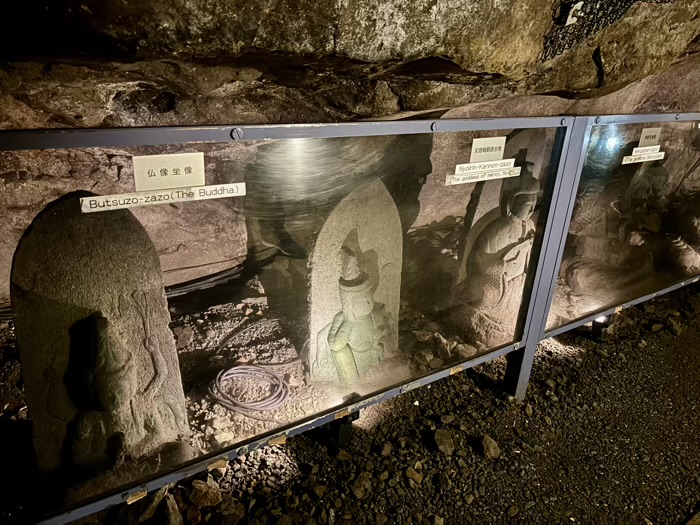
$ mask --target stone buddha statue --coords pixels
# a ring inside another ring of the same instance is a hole
[[[391,315],[381,303],[376,303],[373,296],[375,289],[367,273],[361,269],[356,253],[345,244],[341,250],[342,270],[338,285],[341,304],[341,310],[334,317],[331,323],[319,332],[317,339],[318,352],[315,359],[311,364],[311,375],[313,380],[338,382],[343,385],[352,385],[362,381],[368,372],[379,364],[386,352],[391,352],[396,345],[392,328]]]
[[[456,299],[463,304],[454,309],[451,316],[453,322],[477,342],[489,347],[507,343],[513,340],[532,248],[535,234],[535,228],[532,218],[539,190],[539,182],[524,168],[522,177],[505,182],[501,197],[501,214],[481,229],[469,253],[465,254],[466,266],[466,278],[457,285]]]

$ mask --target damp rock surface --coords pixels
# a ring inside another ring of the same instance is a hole
[[[86,30],[122,50],[90,44],[88,52],[80,49],[47,59],[66,38],[54,38],[47,49],[36,50],[24,40],[24,34],[37,42],[35,29],[21,25],[22,36],[0,50],[15,50],[0,71],[0,129],[15,129],[330,122],[391,117],[402,112],[431,111],[472,105],[498,99],[485,116],[628,113],[659,111],[694,111],[698,109],[696,85],[698,42],[700,23],[691,2],[636,2],[621,18],[553,58],[539,61],[552,12],[551,3],[543,0],[510,1],[488,8],[479,2],[462,0],[462,5],[393,2],[377,10],[370,1],[333,7],[327,12],[317,5],[310,10],[324,13],[324,21],[315,18],[300,24],[276,20],[290,6],[284,3],[261,9],[265,16],[258,26],[255,6],[215,19],[194,17],[187,24],[201,25],[201,35],[171,28],[193,13],[220,16],[220,2],[146,2],[90,14],[77,8],[70,24],[85,23],[70,35]],[[254,49],[230,42],[231,33],[244,34],[234,20],[254,25]],[[36,14],[35,21],[49,14],[52,25],[56,14],[51,8]],[[267,24],[285,35],[282,40],[271,39]],[[308,29],[320,33],[305,45],[301,44]],[[518,96],[547,95],[520,102]],[[76,41],[84,46],[92,39],[86,36]],[[627,94],[614,97],[627,85]],[[157,32],[150,25],[164,24]]]
[[[231,59],[255,52],[289,55],[309,64],[322,64],[340,59],[367,64],[375,77],[386,69],[398,69],[397,75],[412,76],[417,70],[427,76],[462,79],[466,84],[489,85],[495,81],[527,79],[531,84],[549,86],[541,91],[569,91],[629,82],[669,64],[686,50],[700,27],[692,2],[618,2],[579,14],[578,25],[598,29],[587,33],[574,27],[579,36],[551,54],[544,37],[564,28],[568,12],[556,17],[549,0],[510,0],[486,5],[473,0],[442,2],[399,0],[384,2],[379,0],[300,2],[281,1],[271,4],[261,0],[251,1],[154,0],[146,1],[91,0],[86,2],[53,4],[46,2],[19,3],[6,8],[5,17],[23,22],[9,25],[0,40],[5,57],[58,55],[69,56],[97,55],[124,58],[167,58]],[[158,99],[156,107],[167,108],[170,99],[166,96]]]

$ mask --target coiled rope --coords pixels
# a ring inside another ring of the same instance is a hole
[[[230,368],[220,371],[209,389],[210,393],[221,406],[255,420],[267,422],[277,422],[274,418],[263,416],[260,412],[273,411],[285,405],[289,397],[290,391],[289,384],[285,381],[282,373],[279,373],[273,369],[282,369],[298,363],[302,360],[298,357],[287,362],[277,363],[245,364],[245,363],[237,364]],[[235,331],[224,338],[215,351],[217,355],[237,337],[242,335],[257,326],[273,322],[280,319],[269,319],[259,321],[248,326],[239,331]],[[272,391],[266,396],[253,401],[242,401],[250,386],[253,382],[267,384]],[[232,388],[225,388],[233,382],[243,383],[244,387],[235,394],[229,393],[236,390]]]
[[[230,410],[260,421],[275,422],[275,419],[261,415],[260,412],[276,410],[284,405],[289,397],[289,385],[279,374],[256,365],[238,365],[228,369],[220,371],[210,389],[211,393],[219,404]],[[245,384],[253,381],[265,383],[271,387],[271,393],[263,398],[253,401],[245,402],[240,399],[247,391],[247,385],[237,398],[225,392],[224,385],[231,381],[239,381]]]

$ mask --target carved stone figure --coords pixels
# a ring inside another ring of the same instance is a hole
[[[380,363],[386,351],[392,352],[396,345],[396,333],[393,329],[394,322],[383,304],[375,302],[373,296],[374,290],[367,274],[360,269],[356,254],[345,244],[342,249],[342,275],[339,281],[339,292],[342,308],[334,317],[332,322],[318,334],[316,360],[311,364],[313,377],[338,382],[344,385],[351,385],[361,381],[367,372]]]
[[[698,241],[699,223],[695,209],[696,201],[689,205],[696,198],[687,199],[677,193],[682,183],[673,190],[671,183],[672,178],[665,166],[667,159],[662,159],[645,166],[636,173],[627,190],[621,207],[630,230],[630,244],[643,247],[651,252],[656,270],[670,270],[680,277],[696,275],[700,272],[700,244]]]
[[[664,166],[665,160],[652,162],[649,166],[642,165],[641,169],[636,172],[626,189],[620,204],[621,211],[628,227],[635,231],[659,232],[662,218],[668,203],[667,196],[670,190],[669,173]]]
[[[660,162],[649,165],[630,165],[611,168],[608,157],[601,155],[604,160],[585,168],[571,224],[560,275],[564,286],[557,286],[555,305],[550,316],[550,326],[623,301],[630,294],[649,285],[654,273],[653,247],[660,243],[666,247],[661,251],[668,252],[670,240],[659,234],[668,191],[668,174]]]
[[[469,253],[465,254],[466,264],[465,280],[458,284],[454,300],[464,303],[454,309],[451,316],[454,323],[466,331],[468,335],[487,348],[512,341],[516,336],[515,331],[534,238],[535,228],[531,217],[536,206],[539,183],[525,168],[523,173],[518,179],[511,179],[508,185],[504,184],[501,200],[500,214],[479,231]],[[518,185],[513,187],[513,181]]]
[[[398,347],[398,317],[402,262],[402,234],[400,218],[394,201],[381,181],[375,180],[361,185],[338,203],[319,232],[311,254],[309,320],[309,347],[306,359],[311,381],[330,382],[357,387],[373,382],[372,370],[380,363],[394,356]]]
[[[175,442],[189,432],[181,380],[174,340],[168,326],[170,320],[165,297],[158,254],[141,224],[126,210],[84,214],[80,212],[79,198],[92,194],[77,191],[50,203],[34,220],[21,239],[14,257],[11,281],[11,293],[29,412],[33,423],[33,438],[39,466],[44,471],[75,469],[93,472],[118,466],[125,458],[137,458],[156,451],[165,444]]]

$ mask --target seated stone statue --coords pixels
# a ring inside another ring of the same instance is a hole
[[[468,336],[487,348],[512,341],[516,336],[515,331],[534,238],[535,228],[531,218],[536,204],[540,183],[526,171],[521,177],[519,186],[510,191],[504,191],[501,197],[501,215],[484,227],[478,235],[469,254],[465,254],[467,267],[465,280],[457,286],[456,298],[464,304],[453,310],[451,317],[454,324],[466,331]]]
[[[342,247],[342,275],[339,281],[339,288],[342,310],[335,315],[331,323],[322,329],[317,336],[317,357],[311,364],[311,375],[314,380],[338,382],[343,385],[352,385],[362,381],[368,372],[380,363],[387,350],[391,351],[396,345],[391,316],[382,303],[375,303],[373,296],[374,289],[367,274],[361,270],[355,253],[346,246]]]

